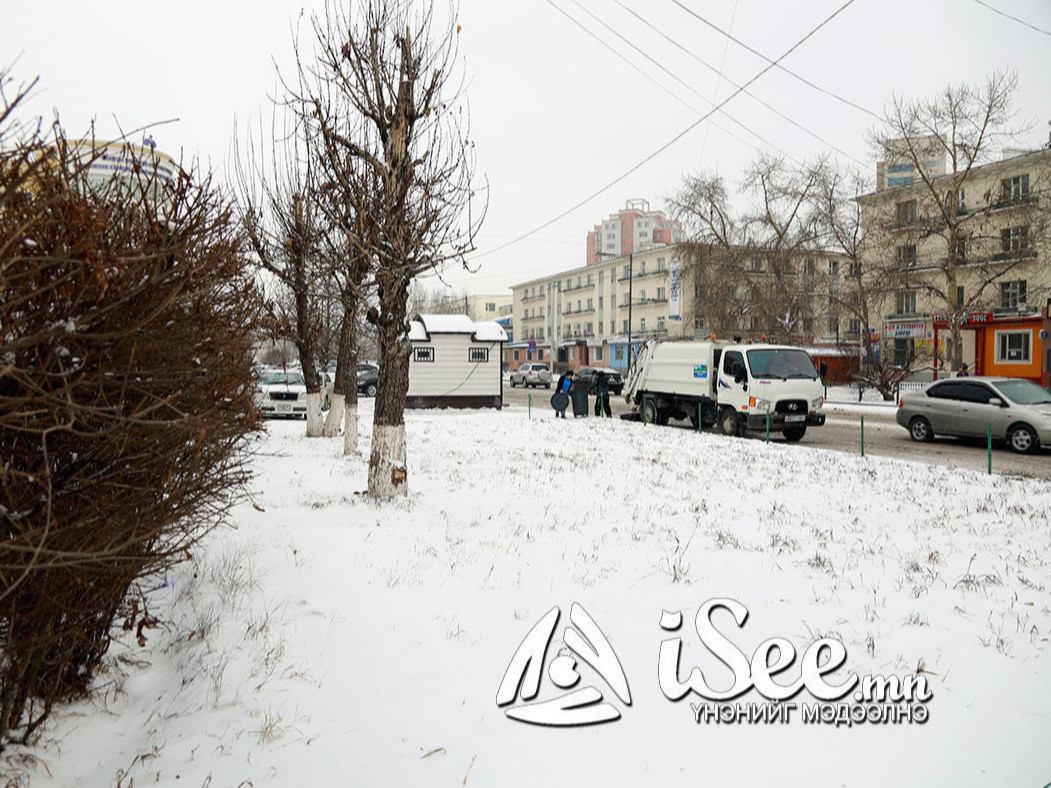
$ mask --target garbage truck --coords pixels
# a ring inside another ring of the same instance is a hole
[[[660,341],[650,340],[641,348],[628,373],[624,391],[625,400],[635,409],[631,417],[649,424],[667,424],[670,419],[689,419],[695,426],[714,427],[723,435],[743,435],[748,431],[780,431],[788,442],[801,440],[810,426],[819,426],[825,423],[823,389],[820,375],[808,353],[799,347],[761,343],[749,344],[685,340]]]

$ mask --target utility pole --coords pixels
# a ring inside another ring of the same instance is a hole
[[[627,370],[630,371],[632,363],[632,317],[633,295],[633,253],[629,253],[629,285],[628,316],[627,355]]]

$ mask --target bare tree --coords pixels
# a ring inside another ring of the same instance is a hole
[[[915,358],[914,354],[898,359],[881,351],[882,318],[892,311],[895,295],[901,283],[901,272],[887,258],[886,237],[876,229],[866,235],[862,231],[862,212],[858,199],[868,191],[866,180],[857,170],[843,169],[827,159],[817,167],[818,180],[809,197],[821,246],[841,257],[846,264],[846,274],[842,282],[830,290],[830,299],[836,308],[857,321],[860,328],[860,365],[856,379],[877,389],[886,401],[892,399],[896,381],[909,374]]]
[[[367,310],[368,321],[377,327],[381,369],[376,400],[368,484],[370,497],[386,497],[407,494],[404,412],[409,361],[407,300],[411,283],[419,275],[454,261],[462,263],[483,217],[472,214],[474,161],[458,64],[457,29],[452,8],[446,21],[438,22],[431,4],[419,6],[406,0],[369,0],[344,8],[333,1],[314,22],[318,62],[310,89],[300,96],[304,114],[315,123],[325,150],[327,198],[332,216],[341,216],[340,229],[368,268],[376,289],[376,304]]]
[[[274,105],[268,134],[261,130],[247,136],[244,150],[238,150],[234,162],[238,209],[260,269],[272,280],[268,288],[267,313],[269,330],[277,338],[293,338],[298,352],[307,393],[307,437],[317,437],[323,434],[318,351],[322,332],[323,282],[327,274],[327,262],[320,253],[324,224],[317,208],[317,180],[312,170],[308,127],[293,113],[283,113],[280,105]]]
[[[1021,266],[1031,263],[1035,256],[1034,239],[1046,236],[1046,205],[1041,205],[1036,194],[1047,187],[1045,172],[1039,183],[990,181],[980,166],[990,161],[1002,145],[1017,138],[1023,129],[1009,128],[1013,115],[1011,103],[1018,79],[1012,71],[990,75],[984,84],[948,86],[931,100],[894,99],[887,111],[883,127],[871,136],[891,159],[903,162],[912,181],[865,197],[863,204],[883,211],[866,226],[884,232],[899,251],[896,262],[906,277],[907,287],[923,292],[948,315],[951,342],[949,362],[956,369],[962,361],[961,325],[966,312],[987,301],[990,285]],[[890,200],[896,201],[892,210],[885,210]],[[1011,208],[1007,224],[1004,208]]]
[[[816,233],[809,205],[817,179],[816,170],[806,167],[791,168],[783,159],[760,155],[744,174],[740,199],[748,204],[744,210],[738,209],[721,176],[704,174],[685,177],[681,191],[670,199],[673,213],[684,223],[691,240],[686,244],[687,278],[695,287],[695,313],[703,316],[706,328],[718,334],[764,334],[772,340],[785,341],[802,333],[804,321],[813,318],[814,301],[813,282],[802,269],[802,258],[815,249]]]

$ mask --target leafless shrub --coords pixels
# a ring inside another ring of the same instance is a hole
[[[207,181],[178,168],[165,177],[149,151],[124,146],[124,161],[135,163],[129,174],[100,185],[87,179],[87,165],[103,148],[69,142],[60,129],[14,123],[14,110],[25,92],[7,98],[0,89],[0,741],[28,741],[57,702],[85,693],[110,641],[111,625],[125,607],[133,581],[185,559],[199,537],[224,520],[248,474],[244,449],[249,432],[257,427],[250,374],[250,330],[257,315],[257,299],[231,213]],[[134,613],[137,627],[149,613],[141,606]]]

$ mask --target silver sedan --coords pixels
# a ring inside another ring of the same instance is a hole
[[[934,383],[922,391],[902,393],[896,417],[897,423],[908,429],[914,441],[930,441],[936,434],[966,437],[986,437],[990,428],[994,439],[1005,442],[1011,450],[1020,453],[1034,452],[1042,445],[1051,445],[1051,392],[1028,380],[992,377],[952,378]]]

